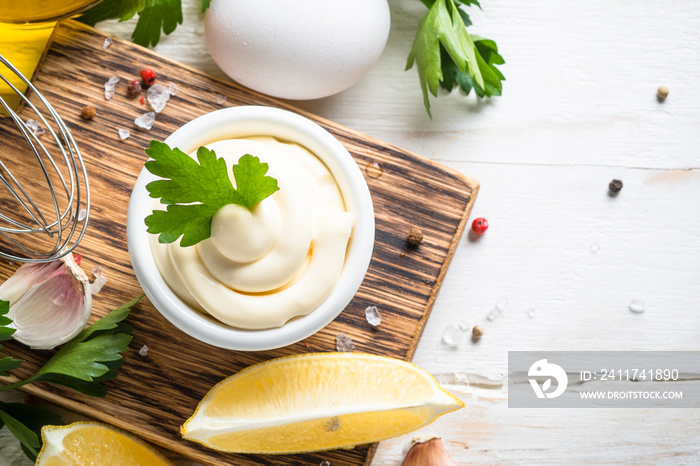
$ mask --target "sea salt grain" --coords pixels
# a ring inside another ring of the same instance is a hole
[[[116,88],[120,80],[119,76],[113,76],[104,84],[105,92],[105,100],[111,100],[115,94]]]
[[[160,84],[155,84],[148,89],[147,94],[147,99],[149,103],[155,112],[159,113],[165,108],[166,104],[170,97],[170,93],[168,89],[164,85]]]
[[[217,104],[221,105],[225,103],[227,99],[228,98],[224,95],[220,94],[216,94],[215,96],[215,100]]]
[[[101,276],[97,276],[94,282],[90,283],[90,288],[93,295],[97,294],[102,290],[103,286],[107,283],[107,279],[105,277]]]
[[[365,309],[365,315],[367,322],[371,325],[375,327],[379,326],[381,323],[381,317],[377,307],[375,306],[370,306]]]
[[[356,348],[351,338],[347,336],[340,332],[336,337],[336,347],[337,351],[342,352],[351,352]]]
[[[636,298],[629,301],[629,310],[635,313],[639,313],[640,314],[644,312],[645,310],[645,304],[644,300]]]
[[[502,296],[497,299],[495,306],[500,311],[504,311],[507,307],[509,303],[509,300],[507,296]]]
[[[103,270],[102,266],[98,264],[97,266],[96,264],[92,270],[92,274],[96,277],[101,277],[103,272]]]
[[[502,312],[502,310],[497,307],[494,307],[487,315],[487,319],[490,321],[492,321],[499,317]]]
[[[103,49],[107,49],[113,43],[113,39],[110,37],[106,37],[104,40],[102,47]]]
[[[178,91],[177,86],[175,83],[170,83],[168,87],[168,90],[171,96],[176,96]]]
[[[143,357],[146,357],[148,353],[148,349],[147,345],[143,345],[140,349],[139,351],[139,355]]]
[[[79,210],[77,218],[78,221],[82,221],[86,218],[87,214],[87,210],[83,208]]]
[[[462,336],[462,332],[457,326],[453,325],[448,325],[445,329],[442,336],[442,340],[444,344],[450,347],[456,348],[459,344]]]
[[[138,117],[134,120],[134,124],[138,127],[148,130],[151,129],[155,121],[155,112],[148,112]]]
[[[329,461],[325,460],[320,463],[320,466],[331,466],[331,463]]]
[[[127,129],[119,129],[118,132],[119,136],[121,140],[126,140],[130,135],[130,131]]]
[[[27,127],[34,135],[39,136],[45,133],[45,128],[39,124],[36,120],[30,119],[28,119],[25,123]]]

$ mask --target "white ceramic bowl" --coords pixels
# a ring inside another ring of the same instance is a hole
[[[360,286],[370,262],[374,240],[374,214],[370,193],[361,171],[352,157],[339,141],[317,124],[295,113],[270,107],[242,106],[222,109],[199,117],[181,127],[164,141],[171,147],[178,147],[186,153],[191,153],[201,146],[218,140],[250,136],[272,136],[300,144],[318,156],[333,174],[344,198],[347,210],[355,216],[355,224],[341,275],[329,297],[306,316],[295,318],[279,328],[260,330],[243,330],[230,327],[191,308],[173,293],[159,273],[151,250],[144,220],[153,210],[153,202],[146,189],[146,185],[157,178],[145,169],[141,171],[135,184],[128,208],[127,225],[127,240],[130,257],[135,274],[145,293],[161,314],[182,331],[199,340],[218,347],[251,351],[273,349],[294,343],[315,333],[332,321],[348,304]]]

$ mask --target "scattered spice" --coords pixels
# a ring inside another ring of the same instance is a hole
[[[402,251],[400,254],[401,259],[402,258],[405,257],[406,253],[405,255],[405,252]]]
[[[609,184],[609,191],[614,194],[617,194],[623,187],[623,183],[621,180],[617,179],[613,179]]]
[[[483,335],[485,331],[484,327],[480,326],[481,325],[477,325],[473,327],[472,332],[472,337],[474,341],[476,341],[480,339]]]
[[[140,104],[143,105],[145,104],[145,98],[142,96],[140,99]]]
[[[156,74],[153,70],[149,68],[146,68],[142,70],[141,69],[140,74],[145,85],[149,86],[153,85],[156,81]]]
[[[414,227],[409,230],[407,239],[408,243],[414,246],[418,246],[422,241],[424,237],[422,231],[418,228]]]
[[[96,110],[94,107],[87,105],[89,106],[84,106],[81,110],[81,117],[86,120],[89,120],[93,118],[96,114]]]
[[[142,88],[141,84],[139,80],[132,80],[129,84],[127,88],[127,93],[130,98],[134,98],[138,96],[141,92]]]
[[[669,90],[666,86],[662,85],[661,87],[660,85],[657,91],[657,98],[659,102],[663,102],[668,96],[669,94]]]
[[[483,235],[485,233],[489,226],[488,221],[484,218],[480,217],[475,219],[472,224],[472,230],[475,234],[479,235]]]

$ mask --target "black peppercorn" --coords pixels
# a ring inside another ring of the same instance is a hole
[[[611,193],[615,194],[619,192],[622,189],[623,185],[622,181],[617,179],[613,179],[609,184],[609,189]]]

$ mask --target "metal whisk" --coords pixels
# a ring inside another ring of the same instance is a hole
[[[0,78],[24,103],[23,115],[33,117],[24,121],[0,93],[0,104],[9,117],[0,119],[0,222],[0,257],[10,261],[33,262],[44,262],[54,260],[71,252],[83,237],[87,226],[90,208],[90,198],[87,174],[80,152],[68,128],[52,106],[28,79],[1,54],[0,61],[12,74],[5,76],[0,65]],[[41,111],[12,82],[19,83],[16,78],[23,82],[35,96]]]

